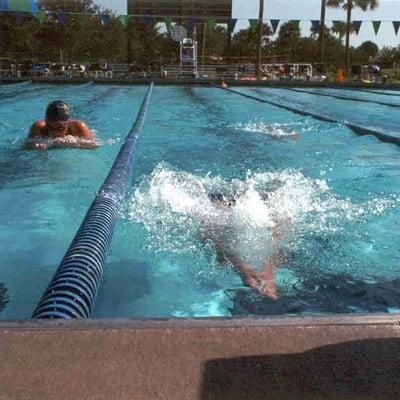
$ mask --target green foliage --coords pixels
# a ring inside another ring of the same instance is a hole
[[[40,0],[41,10],[47,12],[46,17],[43,21],[26,14],[23,20],[18,23],[16,16],[11,13],[0,13],[0,51],[3,57],[11,57],[20,60],[30,57],[36,61],[58,62],[62,51],[63,62],[91,62],[104,59],[116,62],[135,62],[145,64],[152,62],[171,63],[178,63],[179,55],[179,46],[170,39],[169,33],[159,28],[155,21],[150,21],[146,26],[141,18],[129,18],[126,28],[114,13],[102,9],[91,0]],[[205,50],[206,62],[224,57],[233,62],[255,61],[258,42],[258,30],[250,27],[235,33],[229,37],[226,25],[208,24],[204,21],[197,23],[198,54],[202,54],[203,40],[205,36]],[[276,39],[272,40],[271,28],[268,24],[263,25],[265,41],[262,51],[263,60],[279,60],[287,62],[318,62],[320,57],[318,32],[312,32],[311,37],[302,37],[298,21],[290,21],[281,25]],[[400,63],[400,48],[384,48],[380,51],[374,43],[368,41],[355,49],[350,47],[349,52],[352,63],[366,63],[376,59],[382,66],[391,68],[394,62]],[[345,55],[345,48],[342,42],[346,32],[347,23],[336,21],[332,29],[325,28],[325,62],[334,69],[339,65],[344,65]],[[364,10],[378,6],[378,0],[328,0],[326,5],[340,7],[359,7]],[[61,10],[67,14],[65,23],[59,23],[58,14]],[[109,14],[109,23],[102,25],[100,17],[103,13]]]

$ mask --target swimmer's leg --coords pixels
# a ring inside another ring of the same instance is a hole
[[[260,294],[266,296],[274,300],[277,299],[276,290],[276,286],[274,291],[274,289],[269,279],[268,280],[260,274],[253,269],[253,268],[234,253],[228,253],[230,254],[225,254],[227,259],[231,262],[239,274],[244,285],[251,287],[256,290]]]

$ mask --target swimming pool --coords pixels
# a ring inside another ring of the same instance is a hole
[[[399,312],[400,302],[397,294],[400,287],[398,238],[395,224],[399,216],[400,195],[399,174],[399,147],[370,135],[358,136],[341,123],[323,122],[214,88],[197,86],[156,86],[139,144],[131,189],[116,227],[93,317],[165,317],[299,314],[339,312]],[[0,206],[2,210],[0,260],[0,280],[4,299],[0,319],[26,318],[30,316],[80,224],[94,196],[104,179],[135,117],[147,87],[99,85],[80,87],[71,85],[59,86],[31,84],[20,88],[0,87]],[[279,293],[277,302],[264,297],[245,287],[231,268],[217,264],[214,244],[202,239],[207,220],[224,220],[210,204],[208,194],[216,192],[239,198],[230,219],[230,239],[245,259],[259,268],[264,259],[271,256],[271,239],[276,221],[282,226],[281,263],[275,274]],[[280,88],[238,88],[243,93],[366,126],[378,127],[393,136],[398,135],[400,119],[398,109],[371,103],[350,102],[309,93],[298,93]],[[72,116],[85,120],[97,133],[102,145],[94,151],[78,150],[22,151],[21,144],[33,120],[42,117],[47,102],[60,98],[70,103]],[[396,96],[331,89],[311,90],[400,104]]]

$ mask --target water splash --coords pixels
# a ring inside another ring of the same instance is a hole
[[[375,198],[361,204],[352,203],[350,199],[339,198],[332,190],[325,180],[311,179],[298,170],[288,169],[276,172],[248,173],[245,179],[225,180],[219,176],[199,176],[183,171],[178,171],[165,163],[160,163],[149,176],[143,178],[132,195],[127,206],[126,216],[130,221],[142,224],[148,233],[148,244],[155,252],[164,251],[182,254],[190,252],[198,254],[204,250],[204,245],[213,248],[207,241],[210,229],[216,229],[223,234],[223,240],[240,252],[245,259],[259,261],[272,251],[271,242],[277,230],[284,232],[286,246],[292,250],[301,247],[308,234],[335,234],[348,231],[350,225],[366,221],[370,216],[382,213],[399,202],[395,197]],[[232,207],[217,207],[210,201],[209,194],[218,192],[228,199],[232,197],[236,198],[236,205]]]

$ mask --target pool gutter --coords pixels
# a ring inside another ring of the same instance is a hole
[[[374,399],[400,398],[400,314],[369,314],[365,315],[339,315],[310,317],[220,318],[186,319],[155,319],[139,320],[133,319],[77,320],[29,320],[0,322],[0,368],[1,384],[0,399],[22,398],[37,399],[164,399],[317,399],[323,398]]]
[[[29,79],[34,83],[57,84],[82,84],[90,82],[101,84],[124,85],[146,85],[152,81],[158,85],[209,85],[213,82],[217,82],[218,78],[212,79],[171,79],[173,78],[164,79],[156,77],[142,78],[75,78],[53,77],[25,77],[21,78],[11,77],[1,77],[0,84],[9,84],[23,82]],[[358,88],[377,89],[400,90],[400,83],[380,83],[370,84],[354,81],[347,81],[341,84],[331,81],[319,82],[293,81],[265,81],[261,80],[257,81],[235,80],[228,79],[224,81],[230,86],[255,86],[278,87],[306,87],[310,88],[314,87],[331,88]]]

